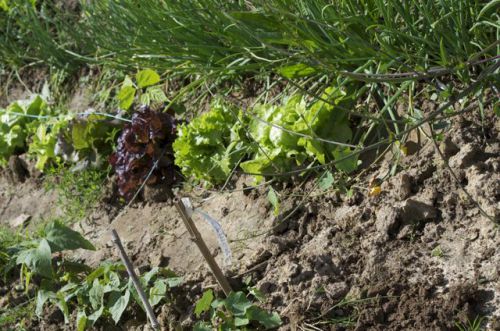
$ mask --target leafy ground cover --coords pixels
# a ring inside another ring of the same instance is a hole
[[[370,328],[474,329],[498,326],[498,292],[490,286],[499,280],[490,270],[495,264],[498,216],[496,180],[498,144],[499,1],[435,1],[402,3],[395,1],[262,1],[221,3],[216,1],[52,1],[16,0],[0,2],[0,73],[2,89],[0,107],[0,164],[3,180],[0,218],[12,227],[49,222],[39,230],[13,234],[6,229],[0,253],[4,274],[2,289],[11,301],[2,301],[2,327],[38,327],[69,322],[78,329],[116,324],[130,330],[134,315],[146,323],[140,304],[119,263],[101,262],[112,259],[105,233],[116,225],[133,240],[128,243],[142,269],[142,281],[164,327],[230,330],[289,327],[307,330]],[[159,217],[151,208],[174,213],[165,201],[174,192],[191,197],[204,207],[214,198],[213,212],[232,221],[224,224],[232,249],[242,249],[239,265],[229,272],[237,290],[225,299],[212,290],[211,278],[204,269],[182,265],[196,259],[185,250],[174,217],[164,228],[147,219],[150,229],[132,230],[139,216]],[[464,243],[482,254],[467,252],[462,262],[456,259],[458,248],[452,244],[455,221],[466,228]],[[86,228],[99,250],[95,253],[76,251],[95,247],[74,229]],[[187,272],[185,284],[163,266],[168,265]],[[232,218],[234,212],[261,217],[261,223]],[[416,253],[416,267],[392,263]],[[57,306],[63,317],[45,321],[41,313],[54,311]],[[458,271],[475,265],[476,283]],[[170,232],[175,233],[170,249],[160,244]],[[223,194],[238,196],[236,205],[222,201]],[[42,209],[32,221],[28,220],[36,207]],[[67,271],[65,263],[70,262],[78,271]],[[55,202],[50,212],[43,201]],[[450,276],[457,271],[466,282]]]

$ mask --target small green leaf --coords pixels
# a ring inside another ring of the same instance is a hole
[[[323,190],[327,190],[331,188],[334,182],[334,178],[331,172],[329,171],[326,172],[326,173],[321,179],[318,184],[319,188]]]
[[[149,297],[149,301],[150,303],[153,307],[157,305],[164,298],[167,291],[167,286],[165,283],[162,279],[157,279],[154,284],[154,285],[150,290]]]
[[[46,302],[51,298],[55,298],[55,293],[51,291],[40,289],[37,294],[36,307],[35,312],[38,317],[42,317],[41,316],[43,312],[43,307]]]
[[[77,314],[77,318],[76,323],[77,327],[77,331],[84,331],[86,327],[87,321],[87,316],[84,310],[79,310]]]
[[[108,276],[108,281],[104,287],[104,293],[106,293],[119,290],[121,286],[120,278],[116,272],[111,271],[107,274]]]
[[[82,122],[77,121],[73,124],[72,131],[72,140],[74,148],[78,150],[84,149],[90,147],[90,145],[88,141],[87,140],[87,127],[86,123],[82,121]]]
[[[239,317],[245,316],[247,309],[251,307],[252,303],[248,300],[243,292],[231,292],[227,298],[226,299],[224,304],[227,309],[235,316],[241,316]]]
[[[198,317],[204,312],[208,311],[212,302],[214,298],[213,292],[210,288],[209,290],[205,291],[203,295],[200,299],[196,304],[195,309],[195,315]]]
[[[18,264],[25,264],[32,272],[40,275],[46,278],[52,279],[53,273],[51,262],[51,249],[46,239],[41,239],[37,248],[34,248],[21,251],[18,255],[16,262]]]
[[[90,322],[90,324],[92,327],[99,318],[100,318],[103,313],[104,309],[104,306],[101,306],[100,308],[90,315],[88,317],[88,322]]]
[[[146,70],[139,71],[136,75],[136,79],[138,87],[142,88],[156,84],[160,81],[160,76],[154,71],[150,69],[144,69]]]
[[[127,292],[130,292],[134,300],[141,308],[145,313],[146,311],[146,310],[142,301],[137,291],[137,290],[133,284],[133,283],[130,278],[129,281],[127,285]]]
[[[65,300],[63,293],[57,293],[57,297],[56,304],[59,309],[63,314],[65,323],[67,324],[69,321],[69,309],[66,301]]]
[[[121,109],[128,110],[132,104],[134,100],[136,89],[132,86],[122,86],[119,93],[118,93],[117,97],[119,101],[119,105]]]
[[[112,317],[116,324],[118,323],[129,302],[130,296],[130,292],[126,290],[124,296],[123,294],[122,296],[120,292],[111,292],[108,307]]]
[[[183,277],[170,277],[166,279],[167,283],[169,287],[169,288],[173,288],[178,286],[183,283]]]
[[[39,115],[41,111],[45,104],[45,103],[42,98],[38,95],[36,95],[26,109],[26,114],[33,115]]]
[[[250,320],[257,321],[267,329],[275,328],[281,325],[282,322],[280,317],[276,312],[271,313],[267,312],[260,308],[256,306],[251,306],[247,311],[247,316]]]
[[[104,289],[102,285],[100,283],[98,279],[95,279],[93,283],[92,287],[89,291],[89,300],[93,309],[96,310],[103,305],[104,293]]]
[[[168,99],[160,86],[153,86],[149,88],[148,88],[146,92],[146,93],[149,97],[149,99],[153,102],[164,102],[168,101]]]
[[[259,302],[264,302],[265,300],[265,296],[263,292],[257,288],[255,287],[249,287],[249,293],[255,297]]]
[[[234,319],[234,324],[236,327],[248,325],[250,321],[248,318],[236,317]]]
[[[290,79],[303,77],[308,76],[316,72],[316,69],[307,65],[302,63],[297,63],[299,64],[296,64],[284,67],[278,69],[278,73],[285,77],[286,78]]]
[[[346,173],[350,173],[354,171],[358,168],[358,154],[354,154],[349,148],[342,149],[337,147],[333,153],[334,158],[336,162],[335,166],[338,170],[343,171]]]
[[[279,202],[278,197],[275,191],[272,187],[270,187],[268,192],[267,197],[269,201],[274,208],[273,214],[276,216],[280,215],[279,214],[280,203]]]
[[[95,247],[79,233],[75,231],[64,225],[58,221],[55,221],[46,226],[45,231],[45,239],[49,242],[53,252],[56,252],[66,250],[73,250],[81,248],[88,250],[95,250]]]

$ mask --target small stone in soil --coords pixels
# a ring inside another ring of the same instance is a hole
[[[436,218],[437,216],[437,210],[432,206],[423,202],[411,199],[407,199],[403,204],[401,214],[400,216],[405,223],[411,222],[415,222]]]
[[[21,226],[25,226],[31,218],[31,215],[24,214],[20,214],[20,215],[13,219],[9,221],[9,225],[13,228],[16,228]]]

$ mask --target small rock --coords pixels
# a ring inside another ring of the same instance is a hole
[[[397,181],[396,191],[398,200],[402,200],[407,199],[412,193],[412,187],[411,189],[412,184],[412,180],[410,176],[409,175],[405,173],[401,173]]]
[[[432,219],[437,217],[437,210],[433,206],[420,201],[415,200],[411,199],[407,199],[403,204],[400,215],[402,220],[406,223],[418,222],[423,220]]]
[[[440,147],[441,150],[444,156],[448,158],[458,153],[460,151],[459,150],[458,146],[454,143],[453,143],[449,137],[447,137],[441,142]]]
[[[328,284],[325,290],[330,298],[336,300],[340,299],[346,296],[346,295],[349,291],[349,287],[346,282],[337,282],[332,284]]]
[[[480,153],[480,149],[477,145],[470,143],[463,146],[457,154],[450,158],[449,165],[453,168],[457,168],[462,169],[466,168],[470,166],[476,162],[479,161],[478,157]]]
[[[28,222],[31,219],[31,215],[24,214],[20,214],[20,215],[13,219],[9,221],[9,225],[13,228],[16,228],[22,226],[24,227]]]
[[[375,224],[378,231],[386,235],[390,235],[395,233],[399,227],[398,210],[392,207],[388,206],[384,206],[376,212],[376,220]]]

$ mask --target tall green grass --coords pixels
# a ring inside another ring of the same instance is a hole
[[[9,12],[0,12],[0,22],[3,32],[0,38],[0,54],[2,62],[15,63],[38,60],[61,66],[82,63],[110,64],[126,68],[137,67],[151,67],[161,71],[175,70],[178,74],[195,73],[232,74],[255,73],[263,70],[271,72],[292,65],[302,65],[283,71],[291,75],[298,76],[315,73],[326,74],[338,73],[362,80],[396,81],[464,71],[469,72],[477,62],[491,59],[499,54],[499,26],[498,1],[444,0],[410,1],[382,0],[344,0],[338,1],[316,0],[223,1],[207,0],[176,1],[170,0],[137,1],[133,0],[104,0],[82,1],[81,10],[74,12],[62,9],[48,1],[41,1],[34,7],[29,0],[18,0]],[[365,65],[363,72],[352,72]],[[367,72],[384,76],[365,76]]]
[[[79,41],[74,39],[74,33],[78,28],[80,14],[76,11],[70,11],[63,7],[54,5],[55,2],[47,1],[17,0],[7,2],[6,8],[0,8],[0,65],[15,69],[26,66],[39,64],[72,70],[83,62],[69,50],[76,50],[83,46]]]
[[[297,64],[306,65],[321,73],[350,72],[370,62],[373,71],[381,74],[406,72],[413,73],[436,72],[435,67],[462,70],[479,59],[486,59],[498,55],[499,15],[497,1],[442,0],[424,1],[371,0],[363,1],[346,0],[340,1],[312,0],[229,1],[225,2],[210,0],[176,1],[167,0],[142,2],[125,0],[121,1],[92,1],[86,8],[85,33],[76,37],[87,44],[93,41],[97,47],[97,59],[125,66],[136,65],[153,67],[160,70],[176,69],[185,72],[254,72],[263,68],[270,70]]]

